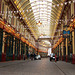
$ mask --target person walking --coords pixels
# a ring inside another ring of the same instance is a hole
[[[31,60],[33,60],[33,54],[31,52],[30,58],[31,56]]]
[[[36,54],[34,52],[34,59],[35,61]]]

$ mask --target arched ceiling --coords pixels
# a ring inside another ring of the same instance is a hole
[[[46,36],[54,36],[54,33],[56,29],[58,22],[59,19],[64,5],[64,1],[66,0],[13,0],[18,9],[21,13],[21,14],[23,17],[25,21],[29,27],[36,39],[38,39],[41,35]],[[39,26],[36,24],[40,21],[42,24]]]

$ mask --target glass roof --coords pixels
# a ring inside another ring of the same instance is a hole
[[[50,33],[50,22],[51,12],[52,0],[30,0],[31,6],[34,13],[34,17],[36,22],[38,23],[39,21],[43,24],[39,27],[38,28],[40,35],[42,34],[49,35]],[[47,30],[44,29],[48,28],[47,29]],[[35,3],[34,4],[34,2],[35,2]]]
[[[58,21],[60,17],[63,7],[64,3],[65,0],[13,0],[14,2],[21,14],[23,19],[24,19],[29,28],[36,39],[41,38],[41,34],[42,35],[44,36],[42,38],[46,39],[44,38],[50,38],[51,35],[51,39],[54,35],[55,31],[57,27]],[[40,20],[41,25],[39,27],[37,24]],[[43,43],[44,41],[46,45],[48,42],[48,45],[50,41],[45,42],[44,40]]]
[[[41,34],[45,35],[46,36],[54,36],[55,28],[56,30],[57,23],[60,17],[61,12],[63,5],[63,4],[65,0],[13,0],[18,9],[21,13],[21,14],[23,17],[23,18],[28,26],[35,37],[37,40],[39,38]],[[37,26],[37,24],[40,20],[41,24],[41,26]]]

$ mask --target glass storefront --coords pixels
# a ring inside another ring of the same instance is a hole
[[[23,54],[25,53],[25,43],[22,42],[21,45],[21,58],[23,58]]]
[[[63,52],[63,56],[64,60],[63,58],[64,62],[66,59],[66,40],[65,42],[66,38],[65,37],[64,41]]]
[[[15,58],[16,60],[19,59],[20,49],[20,40],[16,38],[15,39]]]
[[[6,35],[5,40],[5,48],[4,53],[6,53],[6,59],[7,61],[12,60],[13,54],[13,42],[14,40],[12,35],[6,32],[5,35]]]
[[[26,43],[26,55],[28,59],[28,45]]]

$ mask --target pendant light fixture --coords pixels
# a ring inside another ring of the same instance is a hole
[[[36,24],[39,26],[41,26],[42,23],[40,21],[40,0],[39,1],[39,20]]]

